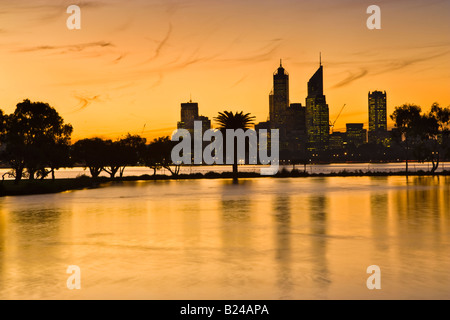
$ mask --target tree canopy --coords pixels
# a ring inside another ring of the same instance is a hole
[[[3,120],[2,128],[3,126],[2,142],[5,146],[3,152],[3,159],[11,165],[16,181],[20,181],[26,168],[30,179],[34,179],[37,172],[41,172],[42,176],[46,171],[46,167],[50,167],[52,171],[62,165],[67,155],[63,152],[70,143],[73,130],[71,124],[65,124],[63,119],[54,108],[47,103],[39,102],[32,102],[27,99],[22,102],[17,104],[15,111],[10,115],[2,115]]]
[[[404,145],[406,161],[406,170],[408,173],[408,162],[410,155],[410,150],[412,150],[415,157],[420,161],[430,161],[432,164],[431,172],[435,172],[438,168],[442,154],[448,155],[449,151],[449,141],[450,111],[450,107],[444,108],[440,107],[438,103],[434,103],[428,113],[422,113],[421,107],[414,105],[403,105],[396,108],[391,117],[399,133],[397,137],[399,143]]]
[[[245,113],[242,111],[234,113],[229,111],[225,111],[223,112],[219,112],[217,117],[213,118],[219,126],[219,130],[224,132],[228,129],[236,130],[240,129],[245,130],[250,128],[254,123],[255,117],[249,113]],[[233,163],[233,180],[237,183],[238,177],[238,167],[237,150],[237,146],[235,142],[233,154],[234,156]]]

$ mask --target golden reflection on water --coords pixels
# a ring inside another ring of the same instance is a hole
[[[16,299],[132,298],[137,299],[287,299],[346,298],[367,299],[376,298],[450,298],[449,258],[450,234],[450,213],[449,178],[445,177],[335,177],[329,178],[279,179],[247,179],[234,186],[229,180],[173,181],[116,183],[106,188],[77,191],[62,194],[0,198],[0,299]],[[382,291],[369,291],[366,286],[366,268],[371,265],[380,265],[382,273]],[[82,289],[74,292],[66,288],[68,265],[78,265],[82,272]]]

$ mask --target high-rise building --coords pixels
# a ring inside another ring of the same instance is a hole
[[[191,101],[187,103],[181,103],[181,121],[177,125],[178,129],[185,129],[193,133],[194,127],[194,121],[202,121],[202,130],[203,132],[211,128],[211,123],[210,119],[204,116],[199,116],[199,112],[198,103],[195,103]]]
[[[188,130],[191,135],[191,150],[190,157],[194,160],[194,153],[191,151],[194,150],[194,144],[195,146],[194,139],[198,138],[194,133],[195,126],[195,122],[201,122],[201,129],[202,131],[200,136],[202,140],[201,143],[203,148],[207,147],[207,142],[203,141],[202,137],[207,130],[211,129],[211,120],[207,117],[203,116],[199,116],[199,112],[198,103],[194,103],[191,99],[188,103],[181,103],[181,120],[177,124],[177,129],[183,129]]]
[[[323,92],[323,67],[321,63],[319,68],[311,78],[308,83],[308,96],[306,99],[306,126],[308,145],[308,149],[313,157],[322,155],[329,149],[329,108],[326,102],[326,98]]]
[[[198,120],[199,114],[198,103],[195,103],[191,101],[187,103],[181,103],[181,120],[178,124],[178,129],[182,129],[193,130],[194,128],[194,122],[197,118]]]
[[[281,60],[280,65],[273,75],[273,89],[269,97],[269,101],[270,121],[274,127],[279,127],[284,122],[285,118],[285,114],[289,106],[289,75],[283,67]]]
[[[369,118],[369,143],[384,143],[384,140],[388,137],[387,130],[387,105],[386,92],[376,91],[370,92],[368,96]]]
[[[366,139],[367,131],[362,127],[365,126],[361,123],[350,123],[346,124],[346,139],[347,145],[353,145],[357,147],[361,146],[362,144],[366,143]]]
[[[261,129],[267,127],[279,130],[279,138],[280,158],[283,160],[292,160],[302,158],[305,150],[305,108],[299,103],[289,104],[289,75],[282,65],[280,60],[280,65],[273,75],[273,88],[269,96],[269,121],[259,124],[254,128]]]

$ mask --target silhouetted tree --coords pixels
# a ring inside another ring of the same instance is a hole
[[[238,130],[236,129],[241,129],[245,130],[250,128],[250,127],[254,122],[255,117],[250,115],[250,113],[243,114],[243,111],[234,113],[227,111],[219,112],[218,116],[213,119],[218,123],[220,129],[226,138],[226,130],[229,129]],[[237,144],[235,141],[234,146],[233,174],[233,180],[236,182],[238,179],[238,169],[237,148]]]
[[[429,116],[435,118],[437,122],[438,128],[438,134],[434,137],[436,141],[439,141],[438,145],[439,151],[434,153],[438,155],[438,162],[436,168],[439,164],[440,157],[443,156],[448,158],[450,155],[450,106],[445,108],[440,107],[438,103],[434,103],[431,108]]]
[[[418,128],[422,120],[421,113],[421,107],[414,105],[408,105],[406,104],[395,108],[394,113],[390,117],[394,122],[395,126],[398,130],[399,134],[398,138],[402,141],[405,146],[406,174],[408,174],[408,170],[409,152],[412,144],[414,144],[414,140],[416,140],[418,132]]]
[[[3,110],[0,109],[0,136],[2,136],[4,134],[5,126],[6,117],[3,111]]]
[[[126,137],[117,141],[113,141],[109,140],[105,142],[106,146],[106,154],[105,154],[107,166],[105,166],[103,170],[109,174],[113,179],[118,171],[121,178],[123,176],[123,172],[127,166],[134,166],[138,164],[142,156],[145,149],[146,139],[141,137],[137,135],[132,135],[128,134]]]
[[[52,144],[45,145],[43,149],[46,155],[46,164],[50,170],[47,170],[47,168],[42,168],[37,171],[37,174],[42,180],[50,174],[51,174],[52,180],[55,180],[55,171],[61,168],[66,168],[72,166],[70,155],[70,148],[69,141],[62,140]]]
[[[413,155],[421,162],[430,161],[432,165],[431,172],[434,173],[438,169],[442,153],[445,157],[449,150],[448,142],[450,122],[450,108],[441,108],[438,103],[434,103],[431,108],[430,112],[425,114],[421,114],[421,107],[413,105],[405,105],[396,108],[391,118],[393,119],[398,130],[397,140],[401,140],[405,146],[406,154],[406,170],[408,173],[408,168],[409,150],[413,150]]]
[[[420,154],[420,160],[425,161],[430,161],[432,165],[431,173],[435,173],[438,168],[440,163],[441,154],[445,155],[448,151],[448,140],[450,120],[450,108],[441,108],[438,103],[434,103],[431,108],[430,113],[423,115],[419,127],[417,128],[422,141],[422,143],[419,147],[418,153]]]
[[[99,138],[93,138],[89,139],[85,139],[77,141],[73,146],[73,155],[74,161],[82,165],[86,168],[89,168],[92,177],[97,178],[104,169],[104,167],[110,165],[107,158],[108,154],[108,142]]]
[[[53,151],[63,145],[69,146],[73,127],[69,124],[65,124],[63,119],[56,110],[46,103],[40,102],[32,102],[28,99],[18,104],[13,114],[5,116],[4,127],[5,132],[2,136],[2,141],[4,144],[3,156],[12,168],[16,182],[20,181],[26,167],[30,180],[34,180],[36,172],[41,171],[43,172],[47,166],[51,166],[53,171],[59,167],[52,160],[54,155]]]
[[[118,172],[121,166],[123,161],[123,157],[124,157],[122,152],[121,147],[118,141],[113,142],[112,140],[103,140],[104,146],[103,145],[104,150],[103,157],[103,166],[102,170],[109,174],[111,179],[115,178],[116,173]]]
[[[171,159],[171,151],[175,144],[168,136],[164,137],[160,137],[153,140],[146,148],[143,160],[145,165],[146,166],[154,170],[154,175],[156,174],[156,170],[163,168],[167,169],[174,176],[178,175],[181,167],[173,163]]]
[[[119,172],[121,177],[123,177],[123,173],[126,166],[135,166],[140,164],[143,159],[146,147],[146,139],[138,135],[134,135],[128,134],[125,138],[119,140],[119,144],[121,151],[123,155],[122,161],[122,165]]]
[[[6,123],[6,117],[3,111],[3,110],[0,109],[0,163],[6,162],[5,161],[4,156],[5,158],[4,149],[4,135],[6,127],[5,121]]]
[[[152,169],[153,169],[153,174],[155,177],[157,170],[158,170],[162,168],[162,166],[159,154],[160,151],[158,150],[161,146],[158,140],[163,138],[157,138],[159,139],[155,139],[147,146],[143,157],[144,165]]]

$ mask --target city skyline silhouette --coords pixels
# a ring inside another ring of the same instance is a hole
[[[0,107],[10,114],[18,102],[26,98],[36,101],[45,101],[56,107],[68,122],[74,125],[74,138],[79,139],[102,134],[104,138],[116,138],[130,131],[150,138],[169,134],[177,127],[179,103],[188,101],[189,95],[202,106],[202,113],[211,119],[218,111],[239,109],[255,115],[258,122],[267,120],[267,97],[272,85],[271,75],[280,58],[291,75],[291,101],[303,101],[307,94],[307,81],[318,65],[318,53],[322,52],[327,100],[330,110],[330,119],[335,119],[343,104],[348,104],[335,130],[345,129],[345,123],[366,122],[366,101],[368,91],[383,90],[389,94],[388,115],[399,105],[412,102],[428,109],[434,101],[446,106],[450,104],[449,79],[450,47],[447,34],[449,21],[444,17],[450,4],[444,1],[425,7],[421,1],[382,3],[382,30],[369,30],[366,26],[367,6],[361,3],[325,1],[317,2],[269,1],[223,2],[217,1],[155,2],[129,1],[125,4],[120,1],[80,5],[82,17],[81,30],[67,30],[67,6],[44,0],[38,6],[27,0],[22,0],[18,6],[1,0],[3,10],[0,28],[0,42],[4,48],[0,53],[3,77],[0,81]],[[281,15],[281,23],[269,23],[265,21],[278,21]]]
[[[60,0],[0,0],[0,300],[146,300],[146,313],[171,319],[257,315],[286,320],[304,311],[298,300],[341,300],[450,299],[450,43],[450,0],[394,0],[373,2],[350,0]]]

